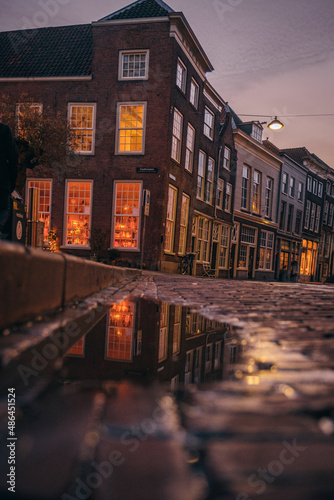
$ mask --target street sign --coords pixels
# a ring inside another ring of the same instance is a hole
[[[136,170],[137,173],[158,173],[158,168],[154,167],[137,167]]]
[[[149,216],[150,206],[150,191],[148,190],[144,190],[144,214],[147,216]]]

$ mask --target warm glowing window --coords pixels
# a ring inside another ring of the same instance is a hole
[[[89,241],[91,221],[92,181],[67,181],[66,204],[65,235],[65,245],[89,246]]]
[[[126,80],[139,79],[143,80],[148,78],[148,61],[149,53],[146,49],[142,51],[121,51],[120,56],[119,79],[122,80]]]
[[[139,250],[139,224],[140,212],[141,182],[126,182],[116,181],[114,188],[113,237],[112,244],[113,248]]]
[[[186,150],[185,165],[185,169],[192,173],[193,170],[194,147],[195,139],[195,131],[193,127],[189,124],[188,125],[187,135]]]
[[[214,125],[214,114],[209,108],[205,107],[204,122],[204,133],[208,138],[213,139]]]
[[[160,321],[159,344],[158,362],[164,361],[167,357],[168,349],[168,339],[169,317],[169,305],[166,303],[162,303],[160,313]]]
[[[184,194],[183,193],[182,197],[181,213],[180,224],[179,251],[177,252],[181,255],[184,255],[186,251],[187,233],[188,227],[189,209],[190,197]]]
[[[190,102],[196,109],[198,108],[199,92],[199,86],[195,80],[193,79],[192,78],[190,89]]]
[[[187,70],[185,66],[180,59],[178,59],[177,68],[176,84],[182,91],[184,94],[186,91],[186,84]]]
[[[253,212],[257,213],[258,215],[260,212],[260,194],[261,186],[260,181],[261,183],[261,177],[259,172],[255,171],[254,170],[253,185]]]
[[[248,246],[246,245],[241,244],[240,247],[239,256],[239,260],[238,267],[241,268],[246,268],[247,266],[247,260],[248,250]]]
[[[172,148],[171,157],[180,164],[181,156],[182,133],[183,121],[183,115],[176,109],[174,109],[173,125]]]
[[[197,186],[197,196],[198,198],[203,200],[204,196],[204,181],[205,177],[206,159],[206,155],[204,152],[200,151],[199,152],[198,165]]]
[[[42,115],[43,105],[38,103],[21,103],[16,105],[16,109],[17,129],[18,133],[21,138],[25,138],[26,134],[26,130],[31,128],[37,116]]]
[[[204,201],[208,203],[212,203],[213,190],[214,172],[214,168],[215,164],[214,160],[210,157],[209,156],[207,168],[207,173],[205,181],[205,194]]]
[[[84,342],[85,338],[83,337],[75,343],[72,347],[66,354],[68,355],[79,356],[83,356],[84,354]]]
[[[109,359],[123,361],[132,361],[134,329],[134,318],[135,308],[134,304],[126,300],[118,304],[114,304],[110,311],[107,335],[106,358]]]
[[[47,242],[48,240],[48,235],[50,227],[51,203],[51,191],[52,181],[48,180],[28,180],[28,188],[38,188],[38,220],[44,223],[44,241]]]
[[[90,154],[94,153],[94,139],[95,117],[96,104],[69,104],[69,117],[72,134],[72,147],[75,152],[82,154]]]
[[[118,106],[118,119],[117,142],[117,153],[122,154],[140,154],[144,153],[145,118],[146,112],[146,103],[120,103]]]
[[[167,214],[166,221],[165,244],[165,252],[173,252],[174,246],[175,224],[176,213],[177,195],[177,189],[170,185],[168,191]]]
[[[231,152],[231,150],[229,148],[225,147],[224,149],[223,166],[225,168],[228,170],[230,170]]]

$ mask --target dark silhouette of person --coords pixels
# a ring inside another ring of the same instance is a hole
[[[16,146],[10,128],[5,124],[0,122],[0,239],[4,227],[10,215],[11,207],[11,194],[15,188],[18,171],[18,156]]]

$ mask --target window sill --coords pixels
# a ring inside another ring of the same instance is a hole
[[[174,252],[172,252],[164,250],[164,253],[165,255],[176,256],[176,253]]]
[[[67,244],[69,245],[62,245],[58,248],[63,249],[71,249],[82,250],[86,250],[90,251],[92,249],[88,246],[80,245],[71,245]]]
[[[145,152],[118,152],[117,150],[114,154],[116,155],[114,156],[144,156],[145,154]]]

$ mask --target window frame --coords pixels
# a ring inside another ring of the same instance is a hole
[[[230,240],[231,234],[230,227],[226,225],[222,224],[220,229],[219,242],[219,254],[218,265],[219,269],[228,269],[229,262],[229,258]],[[224,249],[224,251],[221,250]]]
[[[213,111],[207,106],[205,106],[204,113],[204,121],[203,134],[213,142],[215,123],[215,115]],[[209,115],[212,119],[212,121],[211,125],[208,123],[206,119]],[[208,134],[207,132],[208,129]]]
[[[125,101],[123,102],[117,102],[116,123],[116,130],[115,151],[115,155],[124,156],[136,156],[145,154],[146,125],[147,109],[147,101]],[[134,107],[143,106],[143,126],[140,128],[135,128],[127,127],[120,129],[121,111],[121,107],[130,107]],[[119,151],[120,143],[120,130],[142,130],[142,146],[141,151]]]
[[[259,260],[258,269],[265,271],[272,271],[273,260],[274,248],[274,233],[271,231],[261,230],[260,235],[260,243]],[[268,260],[268,251],[270,251],[270,256]],[[269,234],[273,236],[269,240]],[[271,239],[271,246],[268,245]],[[261,249],[264,249],[262,254]],[[263,245],[263,240],[265,242]],[[261,260],[263,256],[263,261]]]
[[[227,182],[225,184],[225,196],[224,207],[224,211],[228,213],[231,213],[232,203],[232,184]],[[230,192],[228,194],[228,188]]]
[[[66,179],[65,182],[64,213],[63,232],[63,242],[62,247],[67,248],[75,249],[79,249],[90,250],[89,238],[91,233],[92,226],[93,198],[94,180],[90,179],[83,179]],[[87,239],[88,243],[86,244],[88,245],[72,244],[67,243],[67,239],[68,223],[67,216],[73,213],[68,212],[68,205],[69,191],[70,183],[88,183],[91,185],[90,192],[90,204],[89,206],[90,210],[89,214],[85,214],[83,211],[83,215],[90,215],[89,222],[88,233],[89,235]]]
[[[273,191],[273,185],[274,183],[273,178],[269,177],[266,178],[265,199],[265,217],[269,219],[273,218],[272,217],[272,211]]]
[[[303,202],[304,196],[303,198],[304,183],[300,181],[299,180],[298,185],[297,199],[299,202]]]
[[[202,201],[204,201],[205,186],[206,168],[207,160],[207,155],[203,150],[199,150],[198,159],[197,177],[196,188],[196,198]],[[200,163],[200,158],[203,158],[203,165],[201,161]],[[199,183],[199,179],[201,179],[201,186]],[[200,175],[200,169],[201,171],[203,175]]]
[[[197,110],[198,110],[199,99],[199,95],[200,87],[196,80],[193,77],[191,80],[190,88],[190,92],[189,101],[192,106]],[[192,91],[192,87],[193,88],[195,89],[193,93]],[[192,101],[192,96],[194,96],[194,98]]]
[[[119,64],[118,81],[123,81],[148,80],[149,74],[149,57],[150,53],[149,49],[136,49],[130,50],[119,50]],[[124,69],[123,66],[124,65],[123,58],[126,55],[137,55],[140,54],[145,54],[145,76],[132,76],[124,77],[123,74]]]
[[[224,190],[224,180],[220,178],[218,178],[217,183],[217,188],[216,203],[216,207],[220,209],[221,210],[223,210],[223,206]]]
[[[183,126],[183,124],[184,118],[182,113],[175,107],[174,108],[173,116],[172,137],[172,141],[171,156],[172,160],[173,160],[179,164],[181,163],[182,149]],[[180,116],[180,128],[179,130],[180,134],[179,138],[176,134],[177,130],[176,116]]]
[[[95,148],[96,126],[96,117],[97,103],[91,102],[68,102],[68,123],[71,129],[72,134],[72,127],[71,123],[72,119],[72,107],[92,107],[93,111],[92,128],[80,129],[79,130],[92,130],[92,144],[91,151],[80,151],[72,148],[73,154],[84,155],[95,155]],[[77,129],[73,128],[73,130],[77,130]]]
[[[259,215],[261,212],[261,185],[262,183],[261,172],[257,170],[253,170],[253,191],[252,208],[252,212]],[[258,182],[256,182],[256,175],[258,178]],[[257,201],[256,202],[253,200],[257,199]]]
[[[187,66],[183,62],[179,56],[177,63],[176,74],[176,85],[179,90],[181,90],[183,94],[186,94],[187,80]],[[179,69],[180,67],[182,72],[180,86],[179,83],[179,76],[180,74]]]
[[[242,179],[241,194],[241,209],[249,211],[249,197],[250,199],[249,192],[249,188],[250,184],[249,182],[250,178],[251,168],[245,165],[243,165]],[[247,177],[244,176],[245,172],[246,170],[247,172]],[[246,185],[244,185],[244,180],[246,180]],[[245,207],[243,204],[243,199],[245,203]],[[246,193],[246,196],[244,196],[244,193]]]
[[[179,242],[178,255],[182,255],[181,256],[185,255],[186,251],[187,240],[188,232],[189,221],[190,201],[190,196],[183,192],[182,194],[181,203],[180,229],[179,236]],[[184,217],[183,211],[184,203],[183,205],[184,200],[188,200],[186,202],[186,212]],[[181,238],[182,233],[184,234],[183,238]]]
[[[230,171],[231,157],[231,149],[226,146],[224,147],[223,160],[223,168],[224,168],[229,171]],[[226,155],[227,151],[229,153]]]
[[[169,183],[168,187],[168,191],[166,211],[166,219],[165,234],[164,249],[164,253],[169,254],[174,254],[175,238],[176,216],[177,205],[178,199],[178,188]],[[174,192],[173,199],[172,218],[168,218],[169,202],[169,192],[170,190]],[[171,231],[170,244],[168,248],[166,248],[167,237],[167,223],[170,222],[171,227]]]
[[[312,192],[312,188],[313,182],[312,177],[308,175],[307,178],[307,190],[308,192]]]
[[[295,194],[295,184],[296,182],[294,177],[292,176],[290,176],[289,183],[289,197],[294,198]]]
[[[113,189],[113,205],[111,231],[111,239],[110,243],[111,247],[119,250],[123,252],[139,252],[141,249],[141,233],[142,215],[143,191],[143,182],[139,180],[130,179],[126,179],[122,180],[118,179],[119,180],[114,180]],[[140,184],[139,191],[139,200],[138,215],[123,215],[117,214],[116,206],[117,198],[117,184]],[[116,217],[138,217],[138,228],[137,247],[120,247],[114,246],[115,239],[116,223]]]
[[[194,156],[196,131],[194,127],[188,121],[187,130],[186,146],[185,165],[185,170],[186,170],[191,173],[193,172]],[[192,139],[190,144],[189,134],[189,131],[192,131]]]
[[[31,182],[36,183],[50,183],[49,194],[49,211],[40,211],[40,192],[39,190],[38,207],[38,217],[41,214],[46,214],[46,217],[39,217],[39,220],[41,220],[45,223],[47,219],[47,213],[49,217],[48,222],[47,228],[44,224],[44,243],[47,244],[48,242],[46,231],[49,232],[51,229],[51,219],[52,221],[51,215],[52,205],[53,183],[53,178],[39,178],[41,177],[35,178],[27,177],[26,181],[25,190],[25,201],[28,209],[30,204],[29,201],[29,192],[30,184]],[[38,186],[30,186],[32,187],[36,187]]]
[[[311,201],[309,200],[306,201],[305,212],[304,225],[304,229],[309,229],[310,219],[311,205]]]
[[[205,180],[204,185],[205,183],[204,196],[204,202],[210,204],[211,206],[213,199],[213,189],[215,170],[215,161],[212,157],[208,156],[206,170],[205,176]],[[209,168],[210,165],[210,170]]]

